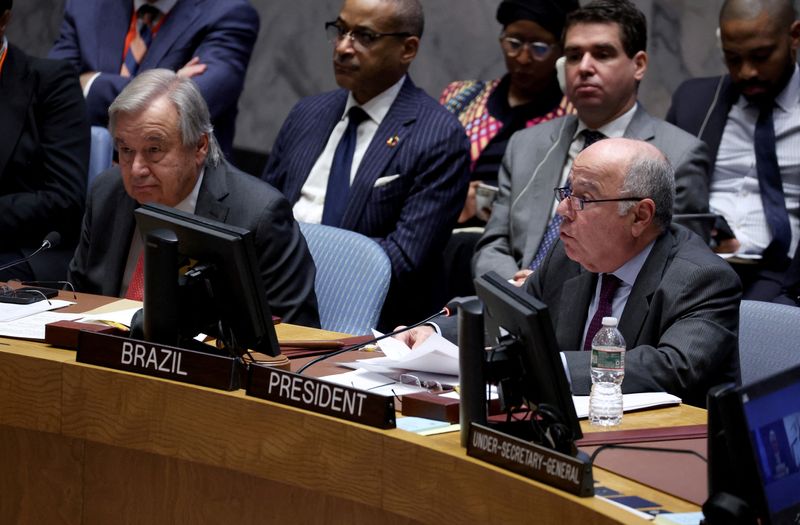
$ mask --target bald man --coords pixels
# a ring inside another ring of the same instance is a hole
[[[619,137],[596,142],[577,156],[568,179],[571,185],[555,189],[559,204],[556,212],[561,216],[560,237],[538,270],[525,282],[525,290],[548,305],[559,349],[565,357],[574,395],[588,395],[590,388],[590,356],[585,343],[592,341],[592,319],[606,311],[619,319],[619,328],[627,342],[626,375],[622,387],[624,392],[665,391],[681,397],[684,402],[703,406],[708,388],[721,382],[735,381],[738,376],[738,312],[741,290],[736,273],[707,247],[703,239],[681,226],[671,224],[675,186],[673,169],[659,149],[645,142]],[[405,341],[417,345],[433,330],[429,326],[412,331]],[[445,336],[453,337],[453,326],[441,326]],[[610,298],[606,305],[601,305],[601,296]]]
[[[717,224],[717,251],[762,256],[760,264],[734,265],[744,282],[744,299],[771,300],[779,293],[781,279],[800,238],[800,85],[796,54],[800,41],[800,22],[791,0],[727,0],[720,11],[720,32],[722,49],[729,74],[719,77],[692,79],[681,85],[675,93],[666,120],[703,139],[709,145],[713,162],[710,193],[710,209],[725,218]]]

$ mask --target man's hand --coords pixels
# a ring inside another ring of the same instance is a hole
[[[524,283],[528,276],[533,273],[532,270],[526,268],[518,271],[514,274],[513,279],[513,284],[516,286],[521,287]]]
[[[458,219],[458,223],[461,224],[466,222],[475,216],[477,211],[477,200],[476,196],[477,192],[477,188],[481,181],[471,181],[469,185],[468,192],[464,207]]]
[[[713,248],[716,253],[734,253],[738,252],[741,247],[741,243],[735,237],[718,241],[717,246]]]
[[[81,86],[81,89],[85,91],[86,84],[96,75],[96,71],[86,71],[88,72],[81,73],[79,77],[80,82]]]
[[[200,57],[195,56],[180,69],[176,72],[178,76],[188,78],[192,78],[196,76],[200,75],[206,71],[207,65],[200,62]]]
[[[393,338],[398,339],[412,349],[422,344],[427,338],[436,333],[435,329],[429,325],[423,325],[393,336]],[[394,331],[400,330],[406,327],[401,325],[397,327]]]

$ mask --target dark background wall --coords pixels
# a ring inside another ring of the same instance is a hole
[[[335,19],[341,4],[341,0],[251,0],[260,14],[261,28],[248,73],[244,92],[241,98],[235,143],[236,147],[262,152],[269,152],[281,124],[291,107],[299,98],[335,87],[331,65],[331,47],[326,41],[323,28],[324,22]],[[499,0],[422,0],[426,15],[426,29],[419,54],[410,71],[414,81],[435,97],[450,80],[475,78],[490,79],[502,74],[504,66],[497,38],[501,29],[494,16]],[[640,90],[640,99],[652,113],[662,117],[668,108],[670,94],[682,80],[692,76],[719,74],[723,69],[716,41],[717,14],[722,0],[633,0],[647,14],[649,26],[649,70]],[[63,10],[64,0],[15,0],[13,20],[8,32],[9,39],[32,55],[45,55],[56,37]]]

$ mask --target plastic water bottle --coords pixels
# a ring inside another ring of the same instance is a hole
[[[618,320],[614,317],[604,317],[602,321],[602,327],[592,340],[591,369],[592,386],[589,403],[589,420],[592,425],[613,426],[621,423],[623,411],[623,400],[621,385],[624,378],[625,344],[624,338],[617,328]]]

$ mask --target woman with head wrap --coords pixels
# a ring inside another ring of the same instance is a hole
[[[508,71],[502,78],[489,81],[457,81],[447,85],[440,98],[440,103],[457,116],[464,127],[471,143],[471,183],[465,206],[459,218],[459,227],[483,225],[489,210],[479,210],[476,196],[479,184],[496,185],[499,168],[510,136],[516,131],[573,112],[558,84],[555,63],[562,53],[560,42],[567,13],[579,8],[577,0],[503,0],[498,7],[496,18],[503,28],[499,38]],[[450,291],[452,296],[472,293],[470,263],[474,245],[480,234],[471,232],[464,235],[454,235],[446,249],[445,258],[449,271]]]

